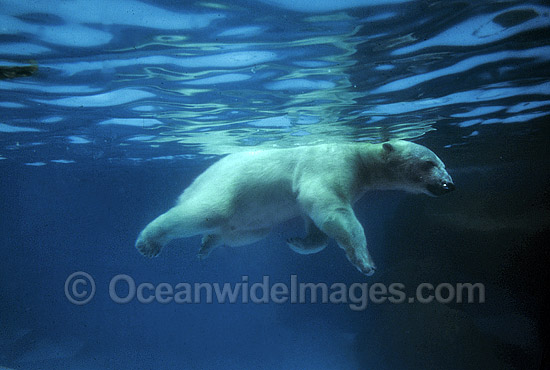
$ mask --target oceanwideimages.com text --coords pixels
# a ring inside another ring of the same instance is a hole
[[[191,282],[166,283],[138,282],[128,274],[118,274],[110,280],[108,290],[111,300],[118,304],[127,304],[133,302],[148,304],[156,303],[161,304],[229,304],[242,303],[265,304],[269,303],[282,304],[304,304],[309,303],[318,304],[346,304],[351,310],[358,311],[365,310],[369,304],[383,304],[387,303],[398,304],[416,302],[426,304],[434,302],[443,303],[485,303],[485,286],[481,283],[441,283],[436,285],[429,283],[422,283],[417,286],[412,295],[408,295],[405,284],[401,283],[384,284],[379,282],[333,283],[329,284],[321,282],[316,283],[300,281],[297,275],[291,275],[287,282],[272,282],[270,276],[263,276],[261,281],[250,281],[249,276],[242,276],[241,281],[231,283]],[[80,305],[90,302],[95,293],[95,282],[89,274],[82,272],[75,272],[65,281],[65,293],[68,300],[72,303]]]

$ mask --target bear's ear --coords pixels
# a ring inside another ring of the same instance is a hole
[[[383,143],[383,147],[386,152],[387,153],[391,153],[393,150],[394,152],[394,148],[391,144],[387,143]]]

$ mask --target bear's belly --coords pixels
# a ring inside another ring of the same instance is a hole
[[[246,197],[241,201],[237,201],[234,205],[232,214],[229,218],[228,225],[231,230],[253,230],[270,228],[280,223],[300,215],[300,210],[295,199],[291,196],[283,194],[264,193]]]

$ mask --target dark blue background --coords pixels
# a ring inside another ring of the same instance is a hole
[[[372,278],[363,277],[351,266],[334,242],[320,254],[304,256],[293,253],[285,244],[285,238],[304,233],[301,219],[286,223],[261,242],[239,248],[219,248],[204,262],[196,258],[200,237],[174,241],[157,259],[144,259],[133,246],[137,233],[153,218],[170,207],[182,190],[209,164],[184,161],[152,166],[75,166],[65,165],[31,168],[12,163],[2,162],[0,240],[4,253],[0,271],[0,315],[6,338],[18,327],[32,330],[17,340],[3,342],[3,363],[18,368],[63,368],[66,359],[52,359],[21,365],[17,360],[45,337],[68,338],[81,344],[73,354],[78,361],[109,369],[164,368],[265,368],[317,366],[344,368],[358,364],[363,368],[388,369],[395,366],[399,368],[475,368],[482,363],[487,368],[536,368],[541,360],[541,341],[546,338],[547,320],[542,302],[547,298],[548,264],[547,248],[549,199],[548,134],[545,122],[540,122],[535,133],[518,136],[511,130],[491,144],[480,142],[449,150],[438,148],[437,136],[419,142],[435,149],[447,164],[457,185],[457,191],[440,199],[393,192],[371,192],[357,204],[356,211],[365,228],[369,245],[379,270]],[[264,274],[270,276],[271,282],[288,282],[292,273],[302,282],[402,282],[412,289],[420,282],[483,282],[486,286],[486,304],[369,305],[366,311],[353,312],[345,305],[315,304],[237,304],[163,305],[156,303],[119,305],[111,301],[107,292],[110,279],[120,273],[130,274],[137,282],[212,282],[240,283],[242,274],[250,276],[250,282],[260,282]],[[98,288],[92,303],[74,307],[64,296],[63,285],[68,275],[75,271],[86,271],[94,277]],[[505,227],[496,229],[482,219],[500,220]],[[519,316],[531,325],[506,321]],[[523,335],[523,345],[511,342]]]

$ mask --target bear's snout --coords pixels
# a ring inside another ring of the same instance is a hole
[[[442,186],[445,190],[446,192],[450,192],[456,189],[454,183],[450,182],[444,182]]]

